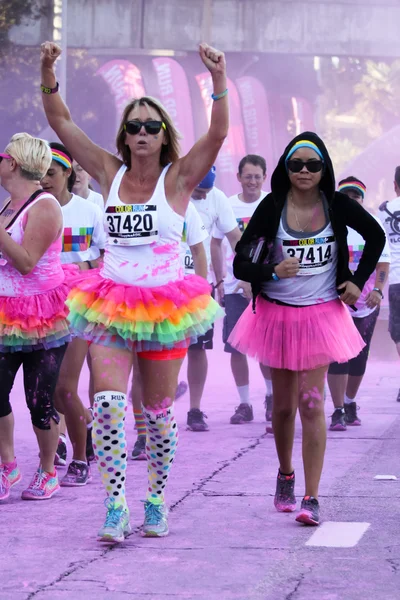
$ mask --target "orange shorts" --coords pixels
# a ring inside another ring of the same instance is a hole
[[[188,351],[188,348],[176,348],[172,349],[166,349],[158,351],[151,351],[137,352],[137,356],[142,359],[149,360],[159,361],[163,361],[181,359],[185,358]]]

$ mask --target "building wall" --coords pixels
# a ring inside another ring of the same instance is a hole
[[[340,55],[393,57],[400,56],[400,0],[157,0],[68,0],[68,44],[72,47],[87,47],[95,49],[130,51],[137,50],[168,49],[190,51],[196,49],[198,43],[204,40],[221,48],[225,51],[255,51],[259,52],[325,55]],[[47,23],[15,28],[12,34],[13,41],[31,45],[40,43],[43,38],[43,30],[48,27]]]

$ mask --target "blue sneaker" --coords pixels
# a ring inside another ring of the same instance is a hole
[[[164,537],[168,535],[169,531],[167,518],[168,516],[168,510],[165,504],[156,505],[149,501],[144,501],[145,515],[145,519],[142,527],[141,534],[144,537]]]
[[[107,509],[106,519],[104,525],[98,534],[99,541],[110,542],[123,542],[126,536],[132,532],[129,520],[129,510],[125,509],[121,506],[115,506],[115,500],[112,498],[107,498],[104,503]]]

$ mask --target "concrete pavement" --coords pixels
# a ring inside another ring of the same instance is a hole
[[[370,524],[354,547],[307,546],[316,530],[295,523],[293,514],[278,514],[273,506],[277,464],[273,436],[265,434],[263,406],[264,384],[256,364],[251,363],[251,393],[255,416],[253,424],[230,426],[229,418],[238,402],[229,369],[229,361],[217,339],[217,348],[210,354],[210,375],[203,409],[208,415],[209,433],[197,434],[185,430],[188,395],[177,401],[176,409],[180,430],[180,447],[170,481],[167,500],[170,506],[170,536],[162,539],[143,539],[136,533],[143,520],[142,500],[146,485],[146,464],[129,461],[127,492],[135,531],[123,544],[107,547],[96,542],[97,530],[104,519],[103,494],[96,468],[92,483],[84,488],[65,488],[49,502],[22,502],[19,495],[36,467],[37,449],[24,401],[20,376],[13,392],[13,405],[16,417],[16,447],[24,481],[13,488],[10,500],[0,505],[1,557],[0,600],[65,600],[69,599],[102,600],[131,598],[155,600],[167,599],[242,600],[364,600],[369,597],[379,600],[396,600],[400,598],[400,466],[400,404],[395,401],[400,383],[399,363],[395,361],[385,363],[371,361],[360,398],[362,426],[328,434],[328,445],[320,498],[323,522],[344,522],[351,537],[353,522]],[[297,472],[297,493],[300,501],[304,484],[301,460],[301,425],[296,430],[294,461]],[[376,474],[392,474],[399,477],[396,481],[375,481]],[[129,415],[128,426],[130,449],[134,443],[133,418]],[[81,385],[82,397],[87,397],[87,376],[86,372]],[[326,405],[327,422],[333,408],[328,398]],[[345,537],[337,535],[335,543],[345,543]]]

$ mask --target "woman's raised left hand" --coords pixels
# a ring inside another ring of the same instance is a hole
[[[224,53],[212,47],[205,43],[201,43],[199,47],[199,54],[202,61],[213,77],[214,76],[225,75],[226,73],[226,66],[225,57]]]

